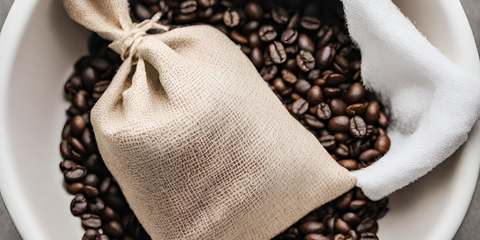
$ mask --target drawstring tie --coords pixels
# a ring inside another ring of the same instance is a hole
[[[157,29],[165,31],[169,31],[169,27],[168,27],[159,23],[158,22],[163,14],[159,12],[154,15],[151,19],[147,19],[139,23],[134,23],[132,28],[124,34],[122,38],[118,40],[120,43],[121,48],[121,52],[120,56],[123,61],[131,56],[132,58],[137,54],[138,48],[137,50],[139,44],[142,40],[145,35],[146,37],[148,29]],[[137,61],[131,61],[135,63]]]

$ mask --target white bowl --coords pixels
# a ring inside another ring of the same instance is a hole
[[[72,65],[83,54],[87,53],[86,44],[89,33],[69,19],[65,13],[59,0],[16,0],[6,21],[0,40],[0,187],[5,203],[18,230],[25,240],[49,240],[80,239],[83,233],[79,219],[71,216],[69,206],[72,196],[67,194],[63,187],[63,177],[58,168],[60,160],[59,145],[67,104],[63,99],[63,83],[73,70]],[[478,175],[480,152],[480,129],[477,125],[467,143],[451,158],[421,180],[391,196],[390,211],[380,222],[380,239],[452,239],[461,223],[469,205]],[[459,1],[445,0],[397,0],[396,3],[437,48],[453,61],[467,71],[480,75],[480,66],[471,30]]]

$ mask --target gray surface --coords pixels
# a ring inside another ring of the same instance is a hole
[[[480,179],[477,183],[475,194],[467,214],[454,240],[465,240],[480,239],[478,235],[480,232]],[[480,0],[461,0],[470,22],[476,39],[477,39],[477,46],[480,50]],[[4,207],[2,199],[0,197],[0,240],[21,240],[21,238],[17,232],[8,215],[8,213]],[[2,27],[8,11],[13,1],[14,0],[0,0],[0,29]]]

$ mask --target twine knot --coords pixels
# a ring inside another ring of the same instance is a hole
[[[121,48],[121,52],[120,56],[123,61],[128,58],[136,55],[138,50],[138,44],[142,41],[143,37],[147,35],[147,31],[150,29],[157,29],[165,31],[169,31],[169,27],[168,27],[159,23],[158,22],[163,14],[159,12],[154,15],[151,19],[147,19],[139,23],[134,23],[132,28],[125,33],[121,39],[119,39],[120,44]]]

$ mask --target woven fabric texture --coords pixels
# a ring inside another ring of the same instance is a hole
[[[132,64],[132,56],[127,57],[107,90],[91,111],[91,119],[100,152],[107,166],[119,184],[130,206],[152,239],[269,239],[284,230],[312,210],[337,197],[355,186],[356,178],[332,159],[316,138],[291,116],[237,45],[215,28],[203,25],[175,29],[162,34],[143,36],[137,45],[136,64]],[[128,4],[126,0],[64,0],[65,9],[74,20],[113,42],[111,47],[120,54],[124,52],[121,42],[137,40],[126,37],[134,27],[128,15]]]

